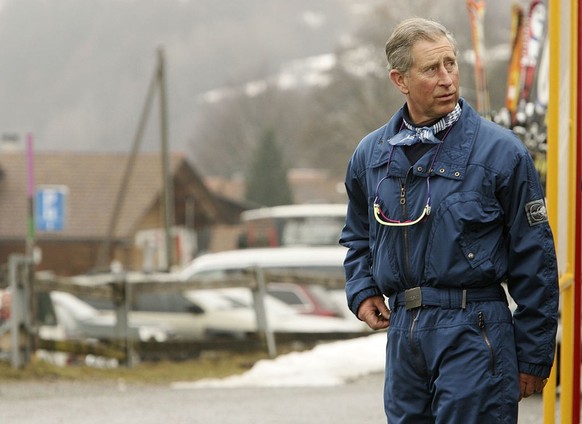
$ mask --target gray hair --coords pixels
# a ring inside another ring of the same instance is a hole
[[[444,36],[448,39],[456,56],[458,52],[457,44],[453,35],[441,24],[435,21],[422,18],[414,17],[402,21],[394,30],[387,42],[385,50],[388,63],[388,70],[394,69],[402,73],[407,73],[413,65],[413,60],[411,50],[416,42],[423,40],[435,42]]]

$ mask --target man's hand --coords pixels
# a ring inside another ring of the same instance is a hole
[[[390,312],[384,300],[384,296],[373,296],[364,300],[360,305],[358,311],[358,318],[363,321],[373,330],[378,330],[388,328],[390,321]]]
[[[543,389],[547,382],[547,378],[539,377],[523,373],[520,373],[519,377],[520,381],[520,400],[526,398],[530,396],[534,393],[541,393]]]

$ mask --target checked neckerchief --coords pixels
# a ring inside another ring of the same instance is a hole
[[[450,127],[458,120],[461,114],[462,110],[458,102],[454,110],[439,120],[437,123],[430,127],[416,127],[409,123],[404,119],[403,121],[406,128],[403,129],[388,141],[392,146],[400,145],[410,146],[419,142],[430,144],[437,144],[442,142],[434,135]]]

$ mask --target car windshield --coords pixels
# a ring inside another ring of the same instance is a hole
[[[205,308],[215,310],[226,310],[242,308],[249,308],[248,304],[236,298],[231,297],[226,293],[219,290],[191,290],[186,293],[186,297],[191,300],[203,304]]]
[[[137,311],[148,311],[167,312],[171,313],[175,312],[188,313],[195,309],[200,310],[200,306],[195,304],[181,292],[167,291],[159,291],[153,292],[146,291],[142,292],[134,293],[134,300],[132,303],[132,310]]]

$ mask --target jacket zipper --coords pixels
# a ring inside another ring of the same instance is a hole
[[[485,321],[483,313],[480,310],[478,313],[478,323],[480,330],[482,336],[486,344],[490,354],[490,370],[492,374],[495,374],[495,353],[487,332]]]
[[[404,274],[406,282],[408,283],[411,274],[410,269],[409,243],[408,236],[408,227],[403,227],[403,236],[405,268],[405,272]],[[402,216],[405,220],[407,216],[406,193],[406,185],[409,173],[408,171],[404,180],[401,179],[400,196],[400,201]]]

